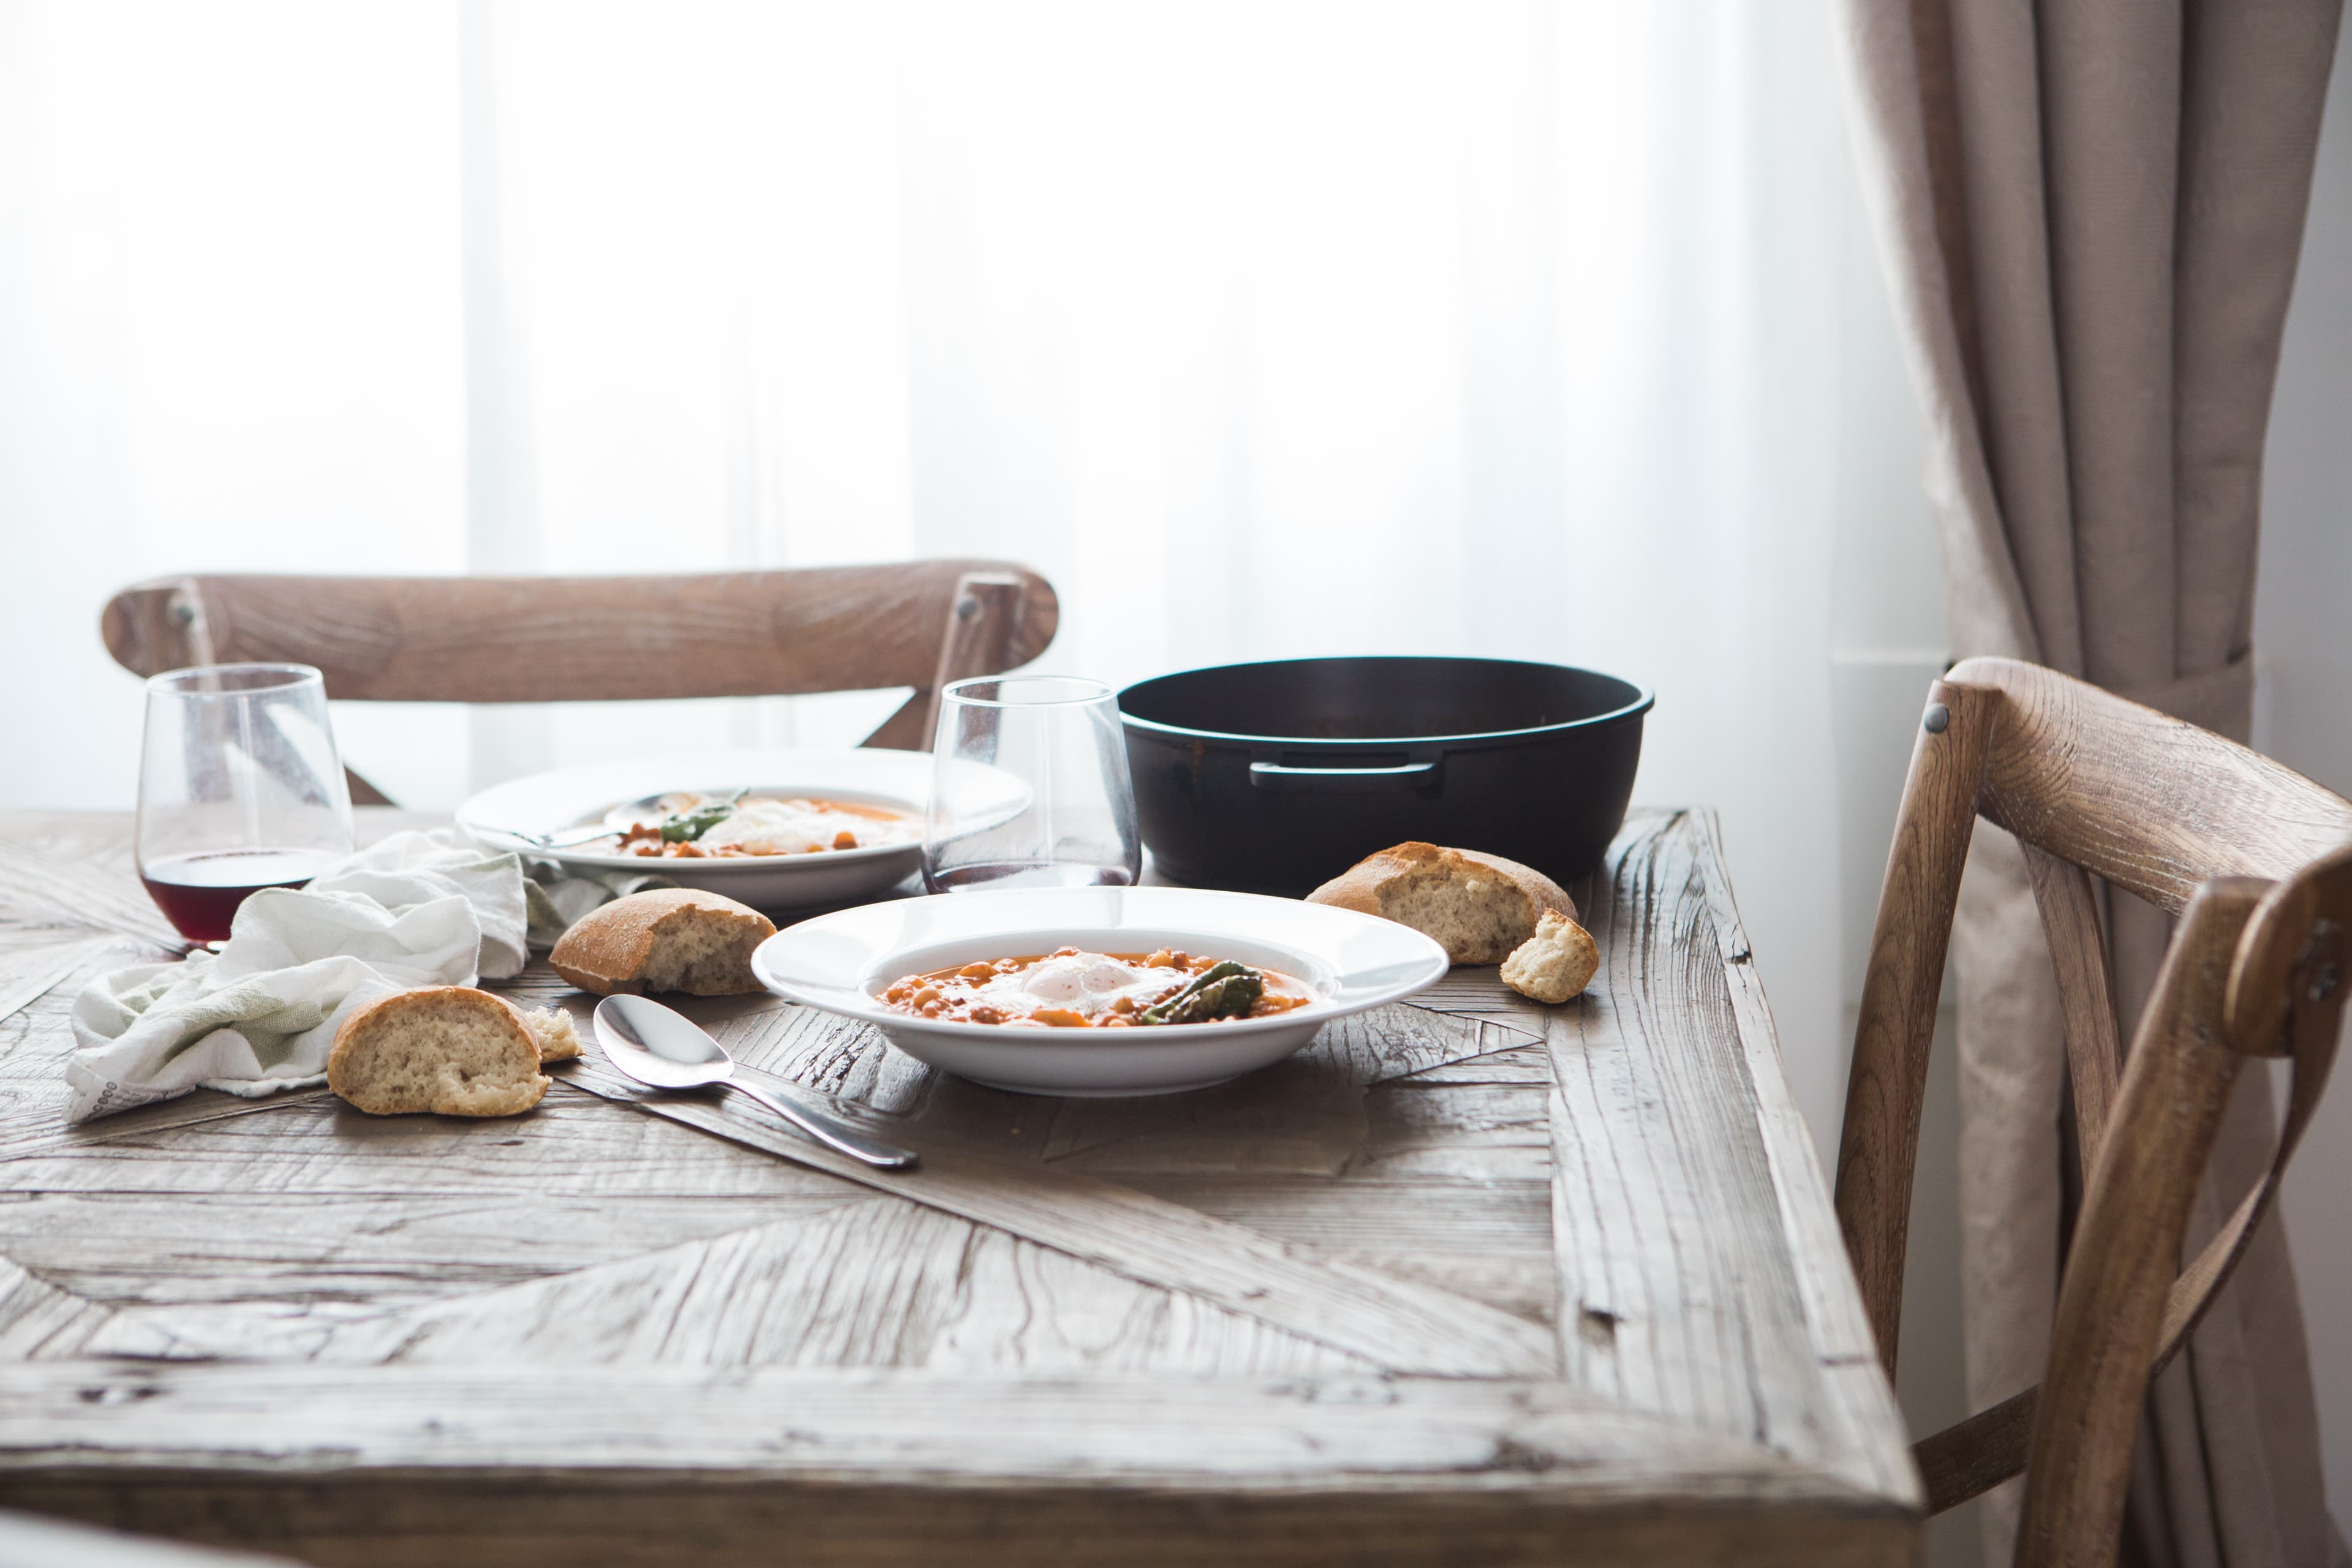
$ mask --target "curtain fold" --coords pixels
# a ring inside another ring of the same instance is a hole
[[[1864,177],[1929,427],[1927,487],[1944,547],[1955,652],[2034,658],[2243,741],[2251,720],[2251,629],[2263,435],[2306,205],[2341,0],[2130,6],[2072,0],[2026,5],[1844,0],[1842,26]],[[1987,1405],[2041,1378],[2054,1302],[2062,1198],[2063,1041],[2054,982],[2021,856],[2008,836],[1980,827],[1957,922],[1966,1354],[1972,1401]],[[2325,1505],[2305,1336],[2286,1242],[2273,1215],[2189,1350],[2152,1389],[2126,1522],[2126,1558],[2187,1567],[2349,1561]],[[2232,1103],[2189,1241],[2201,1242],[2268,1148],[2275,1131],[2265,1075],[2253,1074]],[[2158,911],[2119,896],[2110,909],[2117,991],[2129,1014],[2146,995],[2167,936]],[[2007,1561],[2015,1534],[2015,1487],[1988,1508],[1988,1560]]]

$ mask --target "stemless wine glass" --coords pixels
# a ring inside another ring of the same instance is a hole
[[[923,858],[925,883],[934,893],[987,887],[1132,885],[1140,875],[1141,853],[1133,794],[1114,693],[1100,682],[1067,677],[1030,676],[976,679],[952,683],[941,689]]]
[[[136,857],[142,881],[165,917],[193,942],[210,942],[227,938],[235,911],[247,896],[266,887],[299,887],[353,847],[352,816],[344,774],[333,740],[322,676],[317,668],[297,664],[247,663],[197,668],[160,674],[148,681],[136,833]]]

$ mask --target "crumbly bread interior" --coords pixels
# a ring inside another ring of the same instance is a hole
[[[765,937],[758,923],[714,911],[683,909],[666,916],[652,927],[650,945],[640,975],[644,992],[679,992],[700,996],[754,993],[761,988],[751,967],[751,955]]]
[[[1576,922],[1549,910],[1544,912],[1534,934],[1504,961],[1499,975],[1505,983],[1522,994],[1547,1004],[1562,1004],[1582,992],[1590,984],[1598,968],[1597,946],[1588,931]]]
[[[1454,964],[1498,963],[1534,934],[1534,904],[1526,892],[1507,879],[1481,868],[1465,869],[1436,866],[1417,868],[1388,879],[1377,891],[1381,915],[1424,932],[1444,947]]]
[[[575,1058],[581,1055],[582,1047],[575,1023],[569,1013],[558,1006],[540,1009],[518,1009],[524,1026],[533,1037],[541,1062]]]
[[[536,1104],[551,1081],[538,1072],[538,1057],[527,1034],[519,1028],[513,1012],[493,997],[453,990],[440,994],[394,997],[401,1005],[374,1007],[346,1025],[330,1061],[330,1088],[361,1110],[381,1115],[429,1111],[463,1116],[499,1116],[517,1113]]]

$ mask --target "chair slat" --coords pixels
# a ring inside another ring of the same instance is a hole
[[[2036,1384],[1913,1445],[1914,1460],[1920,1469],[1930,1514],[1940,1513],[1966,1502],[2022,1472],[2040,1392]]]
[[[117,661],[143,675],[194,662],[289,660],[319,666],[337,700],[489,702],[609,700],[791,694],[904,686],[928,692],[938,673],[943,635],[967,574],[1019,583],[1017,612],[1003,629],[1000,669],[1028,661],[1045,648],[1057,626],[1058,604],[1045,579],[1008,563],[944,560],[868,566],[653,576],[478,577],[204,576],[163,580],[125,589],[106,608],[101,629]]]
[[[2352,837],[2346,801],[2319,784],[2234,742],[2047,668],[2010,660],[1983,658],[1963,661],[1945,678],[1950,683],[1990,686],[2006,695],[1986,781],[1984,816],[2021,837],[2177,915],[2200,882],[2216,876],[2284,877]]]
[[[2086,1187],[2119,1084],[2122,1057],[2111,967],[2095,894],[2085,871],[2029,843],[2021,847],[2056,971],[2071,1082],[2081,1172]]]

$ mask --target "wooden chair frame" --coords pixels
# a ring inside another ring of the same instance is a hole
[[[334,700],[497,703],[782,695],[908,686],[914,693],[864,745],[929,750],[940,689],[950,681],[1009,670],[1042,654],[1058,627],[1058,600],[1043,576],[1008,563],[933,559],[904,563],[727,574],[582,577],[179,576],[142,583],[118,593],[103,610],[101,634],[117,662],[142,676],[209,662],[287,661],[318,666]],[[383,795],[352,774],[354,802],[382,805]]]
[[[1932,1512],[1961,1502],[2022,1471],[2028,1479],[2016,1561],[2024,1564],[2111,1563],[2117,1549],[2131,1451],[2148,1381],[2176,1354],[2237,1263],[2316,1106],[2336,1051],[2352,932],[2352,804],[2242,746],[2055,672],[2007,659],[1969,659],[1929,689],[1876,918],[1849,1083],[1834,1199],[1888,1376],[1895,1374],[1910,1198],[1928,1054],[1962,868],[1979,816],[2021,840],[2057,973],[2084,1197],[2063,1273],[2045,1382],[1916,1445]],[[2293,1064],[2287,1114],[2271,1166],[2186,1270],[2179,1266],[2192,1203],[2236,1075],[2248,1058],[2279,1055]],[[2180,917],[2127,1058],[2124,1058],[2094,874]]]

